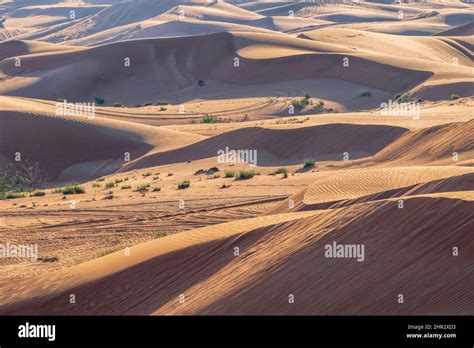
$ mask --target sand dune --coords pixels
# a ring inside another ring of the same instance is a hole
[[[0,3],[0,243],[29,243],[37,246],[39,259],[0,257],[0,314],[38,315],[283,315],[469,315],[474,311],[471,281],[474,262],[474,150],[472,4],[461,0],[396,2],[389,0],[352,1],[234,0],[87,0],[83,1],[23,0]],[[21,155],[22,164],[39,163],[47,184],[36,184],[21,165],[3,170]],[[334,243],[355,245],[365,252],[331,259],[324,251]],[[89,103],[93,110],[78,110],[73,116],[60,108],[65,103]],[[241,152],[241,158],[218,158],[219,153]],[[70,294],[76,295],[76,305],[68,302]]]
[[[346,152],[353,158],[359,158],[373,155],[404,134],[406,129],[395,127],[373,126],[360,126],[344,124],[332,124],[319,126],[284,130],[276,130],[260,128],[245,128],[213,137],[183,148],[147,156],[130,164],[126,169],[147,167],[207,158],[217,156],[219,150],[231,149],[254,149],[258,151],[258,166],[292,165],[301,163],[305,160],[311,159],[320,160],[342,160]],[[366,139],[371,139],[369,143]]]
[[[39,163],[45,170],[49,179],[57,178],[63,170],[72,165],[77,172],[74,176],[68,175],[68,179],[83,179],[97,177],[117,170],[127,163],[125,159],[125,153],[129,153],[132,160],[143,155],[156,148],[164,150],[185,145],[202,139],[202,137],[171,130],[161,129],[119,121],[105,120],[100,118],[90,119],[86,116],[63,116],[50,112],[43,112],[0,110],[0,116],[2,124],[0,141],[2,154],[12,162],[17,152],[23,153],[23,159]],[[15,139],[23,139],[19,144]],[[79,164],[85,167],[80,169]]]
[[[433,163],[454,164],[457,162],[473,158],[474,152],[474,140],[472,136],[474,132],[474,121],[466,121],[468,122],[456,123],[432,127],[411,132],[404,135],[387,147],[375,155],[372,160],[378,162],[383,162],[426,163]]]
[[[167,93],[177,92],[186,88],[196,87],[198,80],[212,80],[241,85],[251,85],[312,78],[337,79],[391,92],[391,93],[412,88],[431,76],[432,72],[417,70],[411,70],[379,63],[355,56],[351,57],[351,67],[342,75],[341,65],[345,54],[320,54],[323,45],[300,39],[294,39],[290,49],[312,50],[315,54],[302,54],[286,56],[266,57],[264,67],[262,59],[255,59],[248,50],[242,51],[250,58],[240,57],[239,67],[234,67],[234,59],[239,57],[238,51],[248,46],[273,44],[287,50],[290,39],[276,35],[235,33],[237,34],[221,33],[200,36],[162,39],[137,40],[90,48],[77,52],[68,52],[23,56],[21,67],[16,67],[14,58],[7,58],[0,62],[2,72],[0,90],[2,94],[54,100],[61,98],[72,100],[92,100],[99,95],[112,103],[117,102],[130,103],[143,102]],[[210,48],[219,47],[219,54],[210,54]],[[382,72],[386,78],[382,81],[373,78]],[[130,57],[131,67],[125,66],[123,60]],[[115,60],[115,64],[108,63]],[[62,68],[56,69],[59,64]]]
[[[412,314],[469,313],[472,309],[464,303],[465,284],[454,281],[457,275],[451,271],[452,267],[470,267],[473,244],[469,240],[469,231],[473,227],[468,214],[472,207],[472,196],[465,196],[465,200],[448,196],[426,196],[414,197],[406,200],[407,209],[398,209],[396,202],[388,201],[327,211],[275,216],[258,226],[260,219],[224,226],[186,232],[132,248],[130,256],[125,256],[122,251],[104,258],[52,274],[47,281],[43,278],[17,284],[15,294],[6,296],[8,285],[2,286],[2,301],[9,304],[0,309],[2,313],[95,314],[127,313],[132,314],[315,314],[391,314],[408,313]],[[334,241],[341,243],[363,243],[366,248],[366,261],[329,259],[324,257],[324,246]],[[449,245],[462,245],[466,253],[458,257],[453,257],[451,248],[437,243],[440,238],[447,239]],[[73,292],[83,302],[82,306],[65,305],[64,297]],[[232,256],[232,248],[238,245],[243,253],[238,257]],[[405,294],[406,301],[402,306],[396,302],[399,293]],[[414,276],[428,286],[419,286],[411,281]],[[292,304],[287,303],[289,294],[294,294],[296,301]],[[418,217],[427,222],[422,229],[418,227]],[[185,294],[185,303],[179,303],[179,294]],[[367,230],[368,221],[375,229]],[[118,289],[116,293],[104,289]],[[195,264],[201,265],[196,273]]]
[[[434,35],[439,36],[467,36],[474,35],[474,22],[472,22],[462,25],[434,34]]]

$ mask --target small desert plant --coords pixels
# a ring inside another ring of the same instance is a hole
[[[178,184],[178,189],[186,189],[190,187],[190,182],[189,180],[185,180]]]
[[[164,101],[160,101],[155,104],[155,105],[159,106],[162,105],[166,105],[164,106],[169,105],[169,103]]]
[[[163,231],[157,231],[154,233],[154,237],[156,238],[160,238],[165,237],[167,236],[167,232]]]
[[[303,163],[303,168],[305,169],[310,168],[315,166],[315,161],[313,160],[308,160]]]
[[[371,91],[366,89],[362,90],[361,90],[359,94],[359,97],[371,97],[372,95]]]
[[[307,100],[311,99],[311,95],[309,93],[305,93],[304,98]]]
[[[116,183],[114,182],[107,182],[105,186],[108,190],[109,189],[112,188],[116,186]]]
[[[124,182],[123,181],[123,179],[116,179],[114,180],[116,185],[117,184]]]
[[[160,192],[161,190],[161,188],[160,187],[156,187],[154,188],[153,188],[152,192]]]
[[[449,97],[449,100],[455,100],[460,99],[459,95],[455,94],[451,94]]]
[[[231,178],[235,177],[235,172],[230,170],[226,170],[225,173],[225,177],[227,178]]]
[[[162,106],[160,107],[160,111],[167,111],[167,108],[166,108]]]
[[[122,107],[122,104],[118,103],[114,103],[113,106],[116,107]]]
[[[145,107],[150,106],[154,105],[153,104],[149,102],[148,102],[144,104]]]
[[[104,99],[100,97],[96,97],[95,99],[95,103],[98,105],[102,105],[106,102],[105,101]]]
[[[288,170],[285,168],[278,168],[275,172],[275,174],[283,174],[284,178],[287,178],[288,176]]]
[[[324,109],[325,103],[323,101],[319,101],[318,104],[312,109],[318,112],[322,112]]]
[[[143,184],[139,186],[138,185],[137,190],[139,192],[147,192],[150,186],[149,184]]]
[[[65,195],[80,194],[81,194],[85,193],[85,189],[80,186],[69,186],[64,188],[60,191]]]
[[[142,175],[143,177],[147,177],[152,175],[152,173],[148,172],[147,173],[143,173]]]
[[[9,192],[11,193],[7,193],[5,197],[7,199],[16,199],[25,197],[25,195],[24,193],[16,192]]]
[[[101,184],[96,182],[94,182],[93,184],[92,182],[92,187],[95,188],[100,188],[101,186]]]
[[[59,261],[59,257],[41,257],[37,259],[38,261],[50,263],[51,262],[57,262]]]
[[[44,196],[47,194],[43,191],[37,191],[33,193],[33,196],[38,197]]]
[[[221,119],[216,116],[207,114],[203,117],[202,122],[203,123],[209,124],[222,122],[222,119]]]
[[[129,185],[125,185],[121,186],[121,188],[122,190],[131,189],[131,186]]]
[[[236,176],[236,180],[247,180],[253,178],[256,174],[257,173],[253,170],[241,170]]]
[[[101,182],[105,181],[105,178],[100,178],[95,181]]]

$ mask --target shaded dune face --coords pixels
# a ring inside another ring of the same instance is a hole
[[[149,151],[152,147],[144,142],[137,136],[116,129],[98,126],[88,121],[86,117],[81,117],[74,119],[63,119],[53,116],[40,116],[26,113],[0,112],[1,123],[0,132],[0,143],[1,153],[13,163],[16,153],[20,153],[23,160],[27,160],[33,163],[38,162],[46,173],[49,180],[56,178],[63,170],[69,166],[83,162],[106,160],[124,161],[124,153],[128,152],[133,156],[139,156]],[[23,139],[19,143],[17,139]],[[94,172],[89,174],[94,176]]]
[[[310,127],[282,130],[267,129],[256,127],[242,129],[225,133],[179,149],[147,156],[126,167],[126,170],[146,167],[207,158],[217,156],[219,150],[245,150],[257,150],[258,164],[260,166],[294,165],[308,159],[314,159],[342,161],[345,153],[352,159],[369,156],[374,154],[404,134],[407,130],[401,127],[381,126],[364,126],[345,124],[333,124]]]
[[[295,39],[295,46],[314,50],[314,53],[275,58],[259,59],[251,59],[239,56],[237,52],[243,46],[266,41],[265,37],[236,41],[232,33],[219,33],[192,37],[140,40],[116,43],[88,49],[67,51],[57,53],[23,56],[21,67],[15,66],[15,58],[8,58],[0,62],[0,68],[5,76],[0,91],[5,94],[54,100],[61,98],[73,100],[92,100],[97,96],[105,97],[106,100],[123,100],[129,102],[143,102],[151,99],[156,100],[161,95],[196,87],[198,80],[216,80],[233,84],[250,85],[295,80],[318,78],[342,80],[388,91],[392,93],[414,87],[431,76],[432,72],[410,70],[379,63],[360,57],[327,52],[322,53],[306,39]],[[342,66],[346,57],[351,59],[351,66],[345,70]],[[13,83],[20,77],[28,81],[18,84]],[[385,79],[377,79],[382,73]]]

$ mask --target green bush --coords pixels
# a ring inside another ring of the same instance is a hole
[[[147,192],[150,186],[149,184],[143,184],[139,186],[138,185],[137,190],[139,192]]]
[[[308,160],[304,162],[303,167],[303,168],[307,169],[308,168],[314,167],[315,165],[315,161],[313,160]]]
[[[102,98],[98,97],[95,98],[95,103],[98,105],[103,105],[105,102],[106,101]]]
[[[235,176],[235,172],[231,170],[227,170],[226,172],[225,170],[225,178],[234,178]]]
[[[190,182],[189,180],[185,180],[178,184],[178,189],[186,189],[190,187]]]
[[[205,115],[202,120],[202,123],[210,124],[213,123],[219,123],[221,120],[217,117],[213,115]]]
[[[11,193],[7,193],[5,198],[8,199],[16,199],[25,197],[25,194],[24,193],[16,192],[9,192]]]
[[[45,196],[46,194],[45,192],[41,191],[37,191],[33,193],[33,196],[38,197]]]
[[[253,178],[256,174],[257,173],[253,170],[241,170],[236,176],[236,180],[247,180]]]
[[[288,170],[285,168],[278,168],[275,172],[275,174],[283,174],[284,178],[287,178],[288,176]]]
[[[154,233],[154,237],[156,238],[160,238],[165,237],[167,236],[167,232],[163,231],[157,231]]]
[[[116,186],[116,183],[114,182],[107,182],[105,186],[108,190],[109,189],[112,188]]]
[[[65,195],[79,194],[83,194],[85,193],[85,189],[79,186],[69,186],[64,188],[60,191]]]
[[[449,96],[449,100],[455,100],[460,99],[460,96],[456,94],[452,94]]]

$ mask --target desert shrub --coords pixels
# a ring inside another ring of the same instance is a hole
[[[154,188],[153,188],[152,192],[160,192],[161,190],[161,188],[160,187],[156,187]]]
[[[105,181],[105,178],[100,178],[95,181],[101,182]]]
[[[288,170],[285,168],[278,168],[275,172],[275,174],[283,174],[284,178],[287,178],[288,176]]]
[[[257,173],[253,170],[241,170],[236,176],[236,180],[247,180],[253,178],[256,174]]]
[[[324,109],[325,103],[323,101],[319,101],[317,105],[313,108],[314,110],[320,112],[324,111]]]
[[[154,237],[156,238],[160,238],[165,237],[167,236],[167,232],[163,231],[157,231],[154,233]]]
[[[144,177],[148,177],[152,175],[152,173],[148,172],[147,173],[143,173],[142,176]]]
[[[293,100],[291,103],[294,107],[296,109],[299,111],[303,110],[305,107],[305,106],[309,105],[311,96],[309,94],[305,94],[305,97],[299,100]]]
[[[140,192],[147,192],[150,186],[149,184],[141,184],[143,185],[139,185],[137,188],[137,191]]]
[[[25,197],[25,195],[24,193],[16,192],[10,192],[6,194],[5,198],[8,199],[17,199]]]
[[[147,107],[148,106],[152,106],[153,104],[149,102],[144,103],[144,106]]]
[[[0,192],[6,193],[10,191],[21,192],[30,192],[38,188],[43,188],[46,181],[46,177],[38,162],[32,163],[27,160],[26,161],[17,163],[15,166],[9,165],[0,170]]]
[[[162,106],[161,108],[160,106],[160,111],[167,111],[167,108],[166,108]]]
[[[190,182],[189,180],[185,180],[178,184],[178,189],[186,189],[190,187]]]
[[[202,120],[202,123],[210,124],[213,123],[219,123],[221,120],[217,117],[216,116],[207,114],[207,115],[204,116]]]
[[[116,186],[116,183],[114,182],[107,182],[105,186],[108,190],[109,189],[112,188]]]
[[[164,101],[160,101],[158,102],[154,105],[159,106],[165,105],[163,106],[169,105],[169,103]]]
[[[371,97],[372,95],[371,91],[366,89],[362,90],[361,90],[359,94],[359,97]]]
[[[59,257],[41,257],[37,259],[38,261],[50,263],[51,262],[57,262],[59,261]]]
[[[460,96],[456,94],[452,94],[449,96],[449,100],[455,100],[460,99]]]
[[[96,97],[95,99],[95,103],[98,105],[102,105],[106,102],[105,101],[104,99],[100,97]]]
[[[122,107],[123,105],[119,103],[114,103],[113,106],[116,107]]]
[[[60,191],[65,195],[82,194],[86,193],[85,192],[85,189],[80,186],[68,186],[64,188]]]
[[[313,160],[308,160],[303,163],[303,168],[307,169],[308,168],[314,167],[315,165],[315,161]]]
[[[116,185],[117,184],[124,182],[123,181],[123,179],[116,179],[114,180]]]
[[[122,190],[131,189],[131,186],[129,185],[125,185],[121,186],[121,188]]]
[[[92,187],[95,188],[100,188],[101,186],[101,184],[96,182],[94,183],[92,183]]]
[[[32,194],[34,197],[39,197],[44,196],[47,194],[43,191],[37,191]]]
[[[226,170],[225,173],[225,178],[231,178],[235,177],[235,172],[231,170]]]

